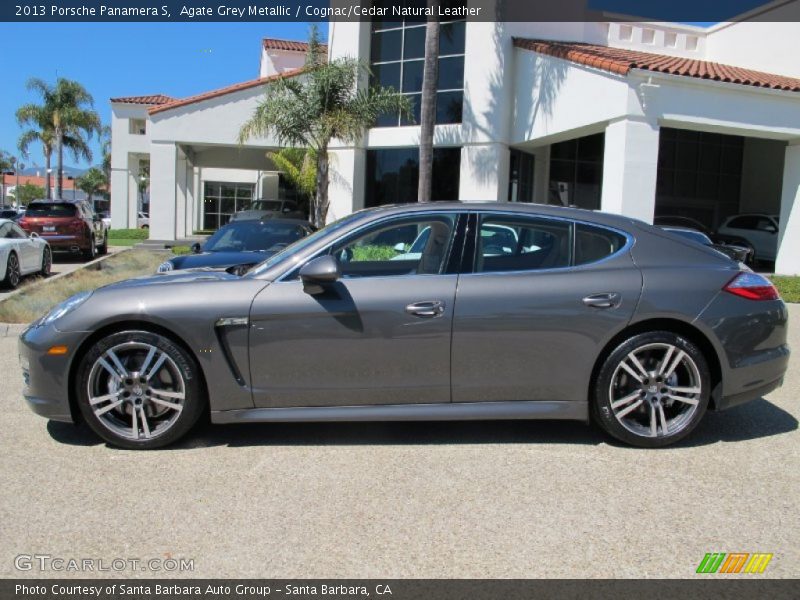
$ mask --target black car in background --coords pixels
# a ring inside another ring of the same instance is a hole
[[[197,243],[192,246],[192,254],[174,257],[158,266],[159,273],[182,269],[203,268],[225,269],[237,274],[242,274],[255,265],[294,242],[310,234],[314,230],[307,221],[299,219],[273,219],[233,221],[216,231],[203,245]]]
[[[306,215],[298,206],[295,202],[288,200],[271,200],[262,199],[254,201],[244,210],[234,213],[231,217],[230,222],[256,219],[260,220],[268,218],[304,219]]]
[[[695,229],[680,227],[673,227],[663,226],[662,229],[712,248],[739,262],[747,264],[753,259],[753,251],[752,247],[747,246],[735,243],[714,243],[708,235]]]
[[[669,228],[673,228],[681,230],[693,230],[704,234],[715,246],[734,246],[748,250],[748,257],[746,261],[741,261],[751,265],[755,256],[755,251],[753,245],[746,239],[740,236],[722,234],[712,230],[702,223],[692,218],[678,215],[661,215],[654,218],[654,225],[665,229]],[[740,260],[736,256],[728,255],[735,259]]]

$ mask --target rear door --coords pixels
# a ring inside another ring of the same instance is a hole
[[[641,293],[642,278],[628,251],[631,239],[624,233],[594,225],[553,218],[506,213],[484,213],[473,217],[470,227],[472,235],[464,254],[471,253],[465,272],[460,277],[455,307],[452,356],[453,402],[533,400],[552,401],[585,401],[590,374],[601,347],[613,333],[630,321]]]
[[[40,252],[36,243],[16,224],[11,223],[8,237],[16,242],[16,246],[19,256],[20,266],[23,273],[29,273],[39,269],[40,263]]]

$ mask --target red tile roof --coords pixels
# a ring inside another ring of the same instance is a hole
[[[277,50],[301,52],[307,52],[309,46],[307,42],[270,38],[263,38],[263,47],[268,50]],[[326,44],[320,44],[320,48],[324,51],[328,50]]]
[[[674,75],[767,88],[792,91],[800,91],[800,79],[762,72],[708,61],[676,57],[653,53],[575,42],[563,42],[518,38],[514,38],[514,45],[523,49],[564,59],[569,61],[619,74],[627,75],[632,68]]]
[[[292,77],[300,74],[305,69],[301,68],[297,68],[278,74],[267,77],[255,79],[239,83],[182,99],[174,100],[170,103],[154,106],[148,109],[148,114],[154,114],[195,103],[251,88],[260,86],[285,77]]]
[[[111,98],[111,102],[135,104],[156,105],[160,105],[176,101],[175,98],[161,94],[156,94],[154,95],[135,96],[125,97]]]

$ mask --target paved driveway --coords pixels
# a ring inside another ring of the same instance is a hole
[[[203,427],[176,449],[140,453],[110,449],[82,428],[47,422],[33,415],[21,402],[14,338],[0,338],[0,369],[4,384],[0,393],[0,523],[0,577],[15,576],[14,556],[34,553],[93,559],[171,557],[194,558],[194,576],[344,577],[691,577],[706,552],[774,552],[766,575],[795,578],[800,572],[800,434],[799,430],[800,352],[794,354],[785,386],[765,398],[722,414],[710,414],[686,445],[652,452],[612,444],[596,430],[577,423],[540,422],[256,425]],[[800,349],[800,306],[792,306],[791,342]]]

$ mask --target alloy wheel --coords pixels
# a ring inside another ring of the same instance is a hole
[[[21,275],[17,256],[13,252],[9,255],[6,274],[6,279],[7,285],[11,288],[16,288],[19,284]]]
[[[628,431],[638,436],[656,438],[677,435],[691,423],[700,403],[703,393],[701,376],[697,364],[687,352],[676,346],[668,343],[650,343],[635,349],[622,358],[614,371],[609,388],[610,407],[616,420]]]
[[[118,436],[135,441],[147,441],[162,436],[174,426],[186,404],[186,382],[176,362],[163,350],[145,342],[131,341],[119,344],[107,349],[97,358],[91,368],[88,379],[88,391],[89,406],[102,426]]]
[[[43,255],[42,266],[41,274],[46,277],[51,273],[52,265],[52,253],[49,247],[45,247],[43,251]]]

